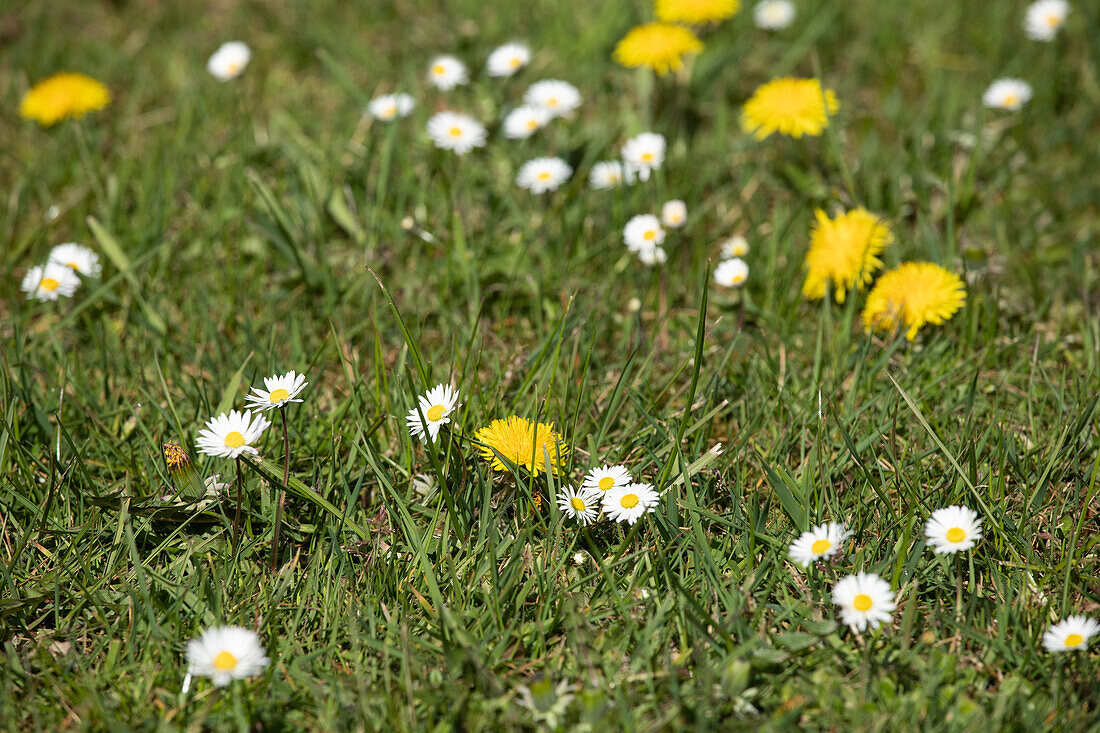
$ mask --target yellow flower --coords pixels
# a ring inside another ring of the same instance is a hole
[[[536,477],[549,463],[550,471],[557,475],[560,463],[566,456],[568,448],[554,430],[553,424],[534,423],[518,416],[513,416],[506,419],[498,419],[476,432],[475,439],[485,445],[480,450],[480,455],[489,462],[494,470],[508,470],[506,466],[496,454],[498,453],[510,462],[527,469]]]
[[[803,295],[813,300],[825,297],[827,285],[831,284],[833,297],[839,303],[844,303],[848,289],[860,290],[871,281],[873,273],[883,266],[878,256],[893,240],[892,233],[884,222],[863,208],[858,208],[831,219],[820,209],[815,211],[816,219],[804,265],[807,273],[802,290]]]
[[[649,23],[631,29],[615,48],[614,59],[621,65],[629,68],[648,67],[662,75],[682,68],[682,57],[687,54],[699,54],[703,48],[702,42],[687,28],[667,23]]]
[[[780,78],[771,81],[758,88],[744,106],[741,120],[743,129],[761,140],[776,132],[800,139],[804,135],[819,136],[828,125],[828,116],[837,113],[839,106],[834,90],[828,89],[823,91],[820,81],[813,79]]]
[[[66,72],[56,74],[37,83],[23,97],[20,107],[20,114],[23,118],[35,120],[44,126],[50,126],[67,117],[80,118],[87,113],[103,109],[110,101],[110,93],[103,84],[83,74]]]
[[[868,296],[862,318],[866,331],[891,332],[900,325],[907,325],[906,338],[911,341],[925,323],[940,324],[950,319],[966,301],[965,285],[959,276],[935,264],[926,262],[905,263],[881,276],[877,281]]]
[[[655,0],[655,11],[658,18],[663,21],[701,24],[715,21],[719,21],[732,17],[740,8],[740,0]]]

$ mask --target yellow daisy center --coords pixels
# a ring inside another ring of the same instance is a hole
[[[867,611],[872,607],[873,602],[870,596],[866,594],[857,594],[854,599],[853,606],[860,611]]]
[[[542,181],[546,181],[551,179],[551,173],[544,171],[537,174],[537,178]]]
[[[246,441],[242,433],[237,431],[233,431],[226,435],[224,442],[226,446],[232,448],[238,448],[244,445]]]
[[[558,105],[558,101],[556,97],[550,97],[546,102],[546,106],[551,107],[555,107]]]
[[[434,422],[440,420],[443,416],[445,412],[445,408],[441,405],[438,404],[433,406],[425,413],[425,417],[429,420]]]
[[[606,491],[613,487],[615,482],[614,478],[610,476],[605,476],[599,480],[598,484],[598,488],[603,491]]]
[[[397,109],[396,105],[388,105],[384,110],[384,114],[388,117],[392,117],[396,115]]]
[[[1061,18],[1055,14],[1051,14],[1046,17],[1046,22],[1050,27],[1055,28],[1059,26],[1061,22]]]
[[[1065,639],[1065,646],[1072,648],[1079,646],[1084,640],[1083,636],[1079,634],[1073,633],[1068,635]]]
[[[517,68],[521,65],[522,61],[519,57],[514,57],[510,60],[509,64],[513,69]]]
[[[536,119],[530,119],[527,123],[527,128],[530,130],[534,130],[538,128],[539,124]]]
[[[1003,100],[1003,105],[1007,107],[1015,106],[1019,101],[1019,95],[1014,93],[1006,94]]]
[[[573,497],[570,501],[570,505],[577,511],[582,512],[587,509],[585,502],[579,497]]]
[[[432,67],[432,73],[436,75],[442,75],[445,71],[445,67],[441,64],[437,64]]]
[[[272,403],[279,403],[285,401],[290,396],[288,390],[283,388],[279,388],[269,393],[269,401]]]
[[[238,659],[231,653],[222,649],[215,657],[213,661],[213,665],[217,670],[225,672],[233,670],[237,665]]]
[[[957,543],[961,542],[965,539],[966,535],[965,531],[961,528],[957,527],[951,527],[946,533],[947,540],[953,543]]]
[[[631,493],[623,496],[620,501],[622,507],[629,509],[635,507],[639,502],[638,495]]]
[[[736,284],[742,283],[746,278],[745,276],[741,274],[733,275],[732,282]]]
[[[227,73],[231,74],[235,74],[240,70],[241,66],[239,63],[234,62],[227,65]]]
[[[40,282],[40,286],[43,290],[52,291],[58,288],[60,284],[58,280],[51,278],[43,278]]]
[[[79,271],[79,267],[77,263],[73,262],[69,262],[64,264],[75,271]]]
[[[449,129],[449,135],[453,137],[458,137],[462,135],[462,131],[460,127],[454,126]]]
[[[644,233],[643,238],[648,241],[651,241],[655,239],[657,235],[657,232],[653,230],[649,230]]]
[[[832,543],[826,537],[815,541],[811,547],[811,552],[815,554],[822,554],[832,547]]]
[[[648,163],[652,162],[654,159],[654,154],[651,152],[644,152],[640,157],[643,162]]]

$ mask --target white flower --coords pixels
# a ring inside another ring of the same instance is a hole
[[[623,146],[622,155],[627,173],[632,174],[636,173],[643,182],[648,180],[652,170],[657,170],[662,166],[665,154],[666,142],[663,135],[646,131],[630,139]]]
[[[550,113],[542,108],[525,105],[513,109],[505,118],[503,122],[503,134],[510,139],[528,139],[532,134],[546,125],[552,117]]]
[[[232,486],[232,483],[220,481],[221,474],[215,473],[204,479],[204,489],[207,494],[220,494]]]
[[[490,77],[510,77],[530,62],[531,53],[527,46],[517,43],[508,43],[493,50],[488,57],[486,66]]]
[[[934,512],[926,522],[925,533],[929,543],[936,554],[947,553],[954,553],[971,549],[982,536],[981,531],[982,521],[975,511],[963,506],[951,506]]]
[[[259,412],[254,419],[250,410],[239,412],[234,410],[210,419],[204,429],[200,430],[196,444],[199,451],[207,455],[216,457],[235,458],[245,453],[258,456],[258,450],[253,446],[271,423]]]
[[[851,534],[842,523],[826,523],[814,527],[810,530],[803,533],[790,545],[789,554],[791,560],[807,568],[815,562],[829,558],[838,553],[842,548],[844,542]]]
[[[714,271],[714,278],[717,284],[729,288],[734,288],[741,287],[746,281],[749,273],[749,269],[746,263],[740,258],[733,258],[720,262]]]
[[[74,243],[65,243],[55,246],[51,251],[48,258],[49,263],[67,266],[78,273],[90,277],[99,277],[101,273],[101,266],[97,254],[90,248]]]
[[[224,687],[235,679],[245,679],[260,673],[270,662],[256,632],[245,628],[233,626],[207,628],[200,637],[187,642],[187,655],[190,674],[209,677],[217,687]]]
[[[241,74],[250,62],[252,54],[250,49],[245,43],[238,41],[223,43],[210,57],[207,64],[207,69],[209,73],[221,82],[232,80]]]
[[[1073,651],[1077,650],[1084,651],[1088,648],[1089,639],[1100,631],[1100,623],[1093,619],[1082,615],[1078,615],[1069,617],[1055,625],[1045,632],[1043,638],[1043,645],[1048,651],[1053,652]]]
[[[788,0],[763,0],[754,6],[754,20],[756,27],[765,30],[779,30],[788,27],[793,21],[796,15],[796,10],[794,4]]]
[[[486,139],[486,129],[481,123],[467,115],[448,111],[444,111],[434,115],[428,120],[427,127],[428,134],[432,139],[436,147],[452,151],[459,155],[464,155],[474,148],[484,146]]]
[[[738,235],[733,235],[724,241],[721,246],[721,253],[724,258],[743,257],[751,250],[745,237]]]
[[[575,565],[582,566],[587,563],[588,557],[583,551],[578,551],[571,557]]]
[[[625,226],[623,232],[624,243],[633,252],[639,252],[652,249],[663,243],[666,234],[657,217],[649,214],[633,216]]]
[[[625,179],[623,166],[621,162],[617,161],[602,161],[594,164],[591,169],[589,175],[589,183],[592,188],[598,190],[604,190],[616,187],[622,185]]]
[[[431,84],[437,88],[444,91],[449,90],[457,86],[467,84],[469,79],[467,68],[463,62],[453,56],[444,55],[434,58],[429,67],[428,78]]]
[[[624,521],[632,525],[643,515],[652,511],[659,502],[660,498],[650,484],[640,483],[633,483],[623,486],[615,487],[603,493],[602,500],[602,507],[612,521]]]
[[[262,390],[256,387],[252,387],[252,393],[246,397],[247,406],[262,411],[281,408],[291,402],[303,402],[303,399],[295,399],[308,383],[303,375],[292,370],[282,376],[276,375],[264,378],[266,390]]]
[[[415,101],[413,97],[404,93],[396,93],[377,96],[369,102],[367,110],[371,116],[380,121],[388,122],[398,118],[403,118],[409,115],[415,106]]]
[[[565,486],[560,489],[557,498],[557,503],[563,513],[585,525],[595,520],[598,514],[600,499],[600,492],[582,488],[579,492],[570,486]]]
[[[407,427],[412,437],[419,437],[422,441],[427,442],[427,433],[434,443],[442,426],[450,421],[451,413],[459,406],[458,399],[458,391],[451,385],[439,384],[418,398],[419,409],[415,408],[408,413],[407,420]]]
[[[686,203],[681,200],[671,200],[664,203],[661,210],[661,220],[664,225],[670,228],[677,229],[682,227],[686,223],[687,213]]]
[[[562,158],[552,157],[545,157],[531,160],[525,163],[520,169],[516,179],[517,185],[536,194],[555,190],[572,175],[572,169]]]
[[[1024,30],[1028,38],[1039,41],[1051,41],[1063,25],[1070,8],[1069,3],[1065,0],[1039,0],[1030,5],[1026,12],[1024,23]]]
[[[841,617],[844,623],[856,630],[863,631],[868,627],[875,629],[882,623],[889,622],[896,607],[896,597],[889,584],[876,574],[860,572],[856,575],[850,575],[837,582],[833,589],[832,596],[833,603],[841,608]]]
[[[36,299],[40,301],[55,301],[62,297],[71,297],[80,286],[81,282],[75,271],[68,266],[54,263],[48,263],[44,266],[36,266],[29,269],[21,282],[21,290],[27,295],[27,299]]]
[[[667,260],[667,254],[663,247],[658,246],[654,247],[642,249],[637,252],[637,257],[641,263],[647,266],[663,265]]]
[[[624,465],[605,465],[599,468],[593,468],[586,474],[583,484],[584,488],[605,492],[613,488],[623,486],[631,482],[632,478],[629,472]]]
[[[581,97],[577,88],[566,82],[558,80],[544,80],[532,84],[526,91],[523,99],[526,104],[544,109],[553,117],[561,117],[569,115],[581,105]]]
[[[987,89],[983,95],[983,104],[987,107],[1015,111],[1021,109],[1031,98],[1033,94],[1031,86],[1027,82],[1017,79],[1005,78],[994,81]]]

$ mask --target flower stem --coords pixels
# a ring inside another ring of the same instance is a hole
[[[282,517],[289,477],[289,438],[286,414],[284,410],[280,408],[284,438],[284,468],[283,485],[279,492],[279,496],[277,501],[272,540],[271,563],[271,571],[275,570],[277,566],[278,550]]]
[[[242,498],[242,485],[241,462],[240,455],[235,458],[236,468],[236,506],[234,518],[233,546],[235,550],[239,547],[240,529]]]

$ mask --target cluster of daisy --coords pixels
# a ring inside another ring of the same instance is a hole
[[[563,486],[557,496],[557,504],[565,515],[586,526],[604,516],[612,522],[624,522],[631,526],[642,516],[653,511],[660,500],[660,494],[648,483],[634,482],[627,468],[622,465],[606,465],[589,470],[580,488],[576,489],[571,486]]]
[[[81,277],[99,278],[101,271],[98,255],[90,248],[74,243],[64,243],[53,248],[49,254],[45,265],[31,267],[22,279],[21,288],[27,298],[45,302],[71,297],[81,285]]]
[[[650,266],[664,264],[667,260],[667,254],[662,246],[667,236],[666,227],[670,229],[679,229],[685,225],[687,217],[687,208],[685,202],[677,199],[665,202],[662,206],[660,217],[652,214],[636,215],[629,220],[623,229],[623,240],[628,250],[635,254],[643,264]]]
[[[721,259],[714,271],[714,279],[718,285],[728,288],[740,288],[747,280],[749,272],[748,266],[743,258],[748,254],[750,247],[744,236],[740,235],[735,235],[728,238],[721,243]]]
[[[589,183],[592,189],[604,190],[624,185],[633,185],[637,180],[648,181],[653,171],[661,169],[664,161],[666,148],[666,139],[662,134],[651,132],[643,132],[627,140],[621,149],[621,160],[601,161],[593,165],[589,175]]]
[[[1044,42],[1050,42],[1055,38],[1062,27],[1070,10],[1070,6],[1067,0],[1037,0],[1027,8],[1023,22],[1024,33],[1029,39]],[[1010,111],[1018,111],[1029,102],[1033,95],[1032,85],[1022,79],[1006,77],[994,81],[984,92],[982,100],[986,107]]]
[[[304,375],[291,371],[285,374],[264,378],[265,390],[254,386],[246,399],[246,408],[242,411],[232,410],[210,419],[199,433],[196,446],[200,453],[213,457],[236,459],[243,455],[259,456],[256,445],[271,423],[263,414],[269,410],[280,409],[292,403],[304,401],[297,397],[308,384]]]

